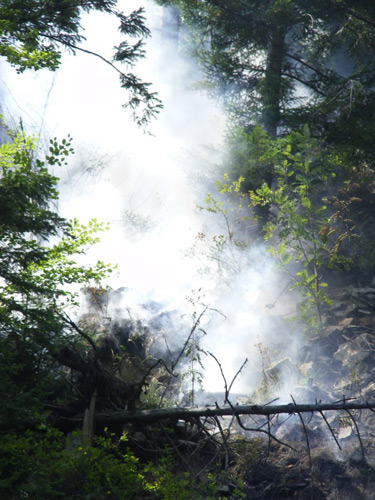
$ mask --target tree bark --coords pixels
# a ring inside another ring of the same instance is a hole
[[[280,120],[280,109],[282,78],[282,71],[284,56],[284,50],[286,30],[284,26],[276,26],[271,30],[266,66],[265,77],[262,88],[263,110],[262,117],[263,125],[270,136],[275,139],[277,134],[277,130]]]
[[[89,408],[87,408],[84,415],[83,426],[83,430],[82,430],[84,441],[88,446],[92,446],[93,442],[94,430],[95,418],[95,414],[96,398],[97,394],[96,391],[92,395],[90,403]]]

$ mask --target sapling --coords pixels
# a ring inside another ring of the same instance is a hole
[[[340,254],[340,247],[344,239],[350,238],[353,234],[353,228],[344,228],[336,222],[344,220],[342,210],[334,211],[335,205],[331,203],[328,193],[340,166],[340,158],[331,154],[309,134],[308,126],[300,133],[291,133],[284,139],[278,140],[276,144],[278,152],[275,168],[276,183],[272,188],[265,184],[255,191],[249,191],[250,207],[268,203],[273,208],[273,216],[264,226],[265,240],[273,243],[268,249],[289,273],[291,280],[290,290],[297,289],[302,293],[303,298],[300,304],[300,317],[305,321],[307,331],[318,331],[324,326],[323,306],[331,304],[326,289],[328,285],[324,278],[325,269],[337,266],[349,266],[351,261]],[[294,270],[290,263],[297,265],[297,271]]]

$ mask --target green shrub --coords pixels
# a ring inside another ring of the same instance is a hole
[[[195,500],[218,499],[215,475],[211,475],[204,481],[195,480],[188,472],[181,472],[168,452],[157,464],[142,464],[127,446],[127,438],[125,434],[119,439],[112,433],[96,438],[94,446],[87,446],[83,441],[80,433],[74,434],[70,444],[62,432],[48,428],[40,431],[27,431],[22,437],[10,432],[0,438],[0,498],[7,500],[29,499],[34,500],[76,499],[93,500],[109,499],[113,500],[150,499],[177,500]],[[236,494],[231,498],[241,498]]]

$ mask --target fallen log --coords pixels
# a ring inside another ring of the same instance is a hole
[[[116,425],[134,421],[143,422],[153,422],[165,419],[185,419],[211,417],[253,415],[264,416],[268,416],[280,414],[293,414],[345,410],[367,410],[375,411],[375,402],[367,402],[363,403],[345,400],[330,403],[300,404],[291,403],[282,405],[258,405],[214,406],[194,408],[171,408],[123,411],[108,413],[96,413],[95,418],[96,423],[104,425]]]

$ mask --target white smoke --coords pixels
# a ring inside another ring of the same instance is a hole
[[[69,134],[73,137],[76,154],[62,170],[54,172],[61,178],[59,212],[66,218],[76,217],[83,222],[93,218],[110,223],[111,228],[85,259],[99,259],[119,266],[110,284],[113,288],[126,287],[132,290],[133,303],[153,299],[168,304],[168,308],[185,308],[185,298],[201,288],[203,296],[200,307],[209,306],[204,325],[208,334],[202,338],[202,348],[212,352],[220,361],[229,382],[247,357],[249,362],[234,390],[247,393],[253,391],[261,376],[261,361],[256,344],[275,346],[290,343],[285,327],[275,320],[278,313],[289,314],[293,309],[293,304],[276,302],[276,308],[272,307],[286,283],[281,284],[273,262],[259,243],[241,256],[240,272],[225,286],[220,286],[215,276],[215,264],[210,258],[189,254],[199,232],[210,222],[196,208],[205,189],[200,183],[220,160],[220,152],[225,124],[224,114],[203,96],[190,90],[183,82],[192,81],[194,65],[182,59],[174,61],[168,60],[174,49],[164,46],[169,58],[161,56],[161,9],[149,3],[128,0],[120,3],[125,13],[145,4],[153,36],[147,47],[147,56],[134,71],[147,81],[151,81],[166,106],[158,121],[151,126],[152,136],[136,128],[127,111],[120,106],[127,100],[112,69],[97,59],[84,54],[64,55],[61,68],[54,74],[45,70],[19,75],[3,63],[1,84],[3,100],[3,111],[9,123],[21,116],[27,130],[40,134],[40,147],[45,148],[49,137],[63,138]],[[87,39],[85,46],[110,58],[112,47],[120,41],[115,21],[102,14],[89,14],[83,22]],[[217,365],[211,361],[206,364],[205,389],[219,391],[224,387]],[[220,313],[209,312],[216,308]]]

